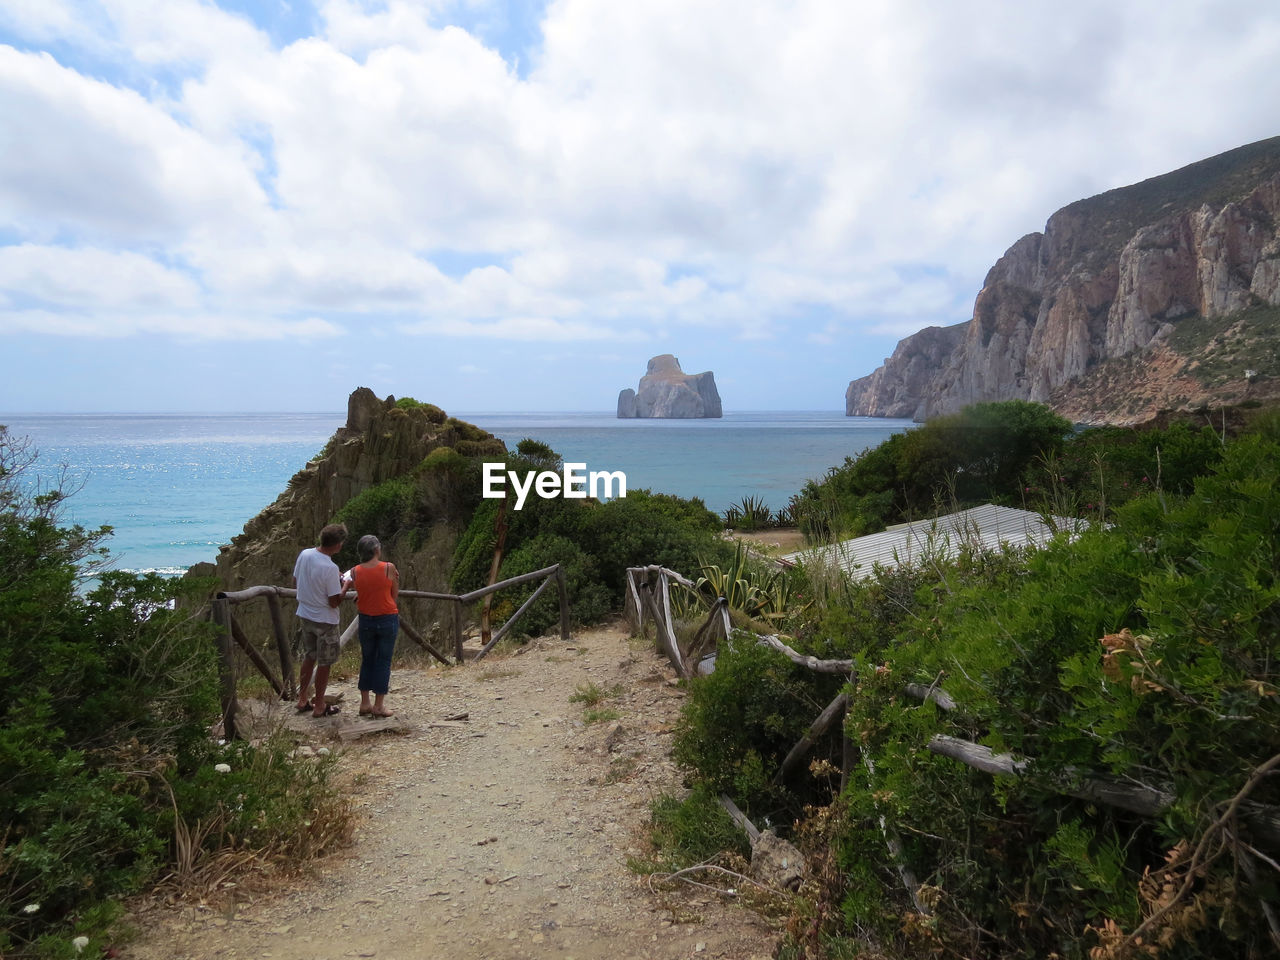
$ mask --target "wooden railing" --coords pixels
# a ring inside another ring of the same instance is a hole
[[[259,585],[236,591],[220,592],[210,604],[210,617],[219,627],[219,663],[224,737],[229,740],[236,737],[237,688],[234,651],[237,646],[282,699],[294,699],[297,694],[295,674],[290,642],[281,607],[281,599],[296,599],[296,589],[271,585]],[[445,601],[452,605],[452,629],[456,664],[464,663],[464,618],[466,606],[505,588],[542,580],[537,588],[476,654],[473,659],[478,661],[488,654],[554,581],[557,587],[561,639],[568,642],[570,616],[565,575],[561,565],[557,564],[540,570],[510,578],[461,595],[406,589],[399,590],[400,598]],[[280,675],[250,640],[234,613],[235,606],[259,600],[267,603]],[[440,662],[451,666],[450,660],[401,614],[400,627],[407,636]],[[358,629],[358,616],[353,616],[341,634],[344,645]]]
[[[698,673],[704,657],[721,640],[726,639],[732,628],[728,612],[728,601],[721,597],[713,602],[705,619],[688,644],[682,647],[677,637],[671,599],[671,587],[673,583],[692,592],[696,589],[694,583],[677,572],[661,566],[651,566],[627,568],[624,612],[636,636],[644,634],[647,618],[654,623],[658,645],[675,667],[681,677],[688,678]],[[704,667],[702,672],[710,672],[710,667]]]
[[[720,598],[712,604],[707,619],[684,648],[677,639],[670,597],[672,583],[693,590],[695,585],[679,573],[660,566],[628,568],[626,613],[636,635],[643,635],[647,619],[654,621],[658,644],[682,678],[714,671],[714,662],[706,657],[706,646],[700,639],[726,638],[731,630],[726,599]],[[835,697],[787,754],[772,780],[780,785],[839,719],[842,735],[841,793],[859,760],[869,780],[875,780],[875,762],[867,751],[859,749],[842,730],[850,703],[847,689],[855,679],[852,659],[820,659],[798,653],[775,635],[755,637],[758,643],[772,647],[794,663],[818,673],[846,676],[846,689]],[[1176,799],[1168,789],[1146,785],[1137,778],[1118,779],[1067,768],[1050,777],[1037,776],[1037,784],[1059,793],[1118,808],[1148,817],[1158,817],[1167,812]],[[1029,775],[1030,760],[997,753],[975,742],[937,733],[926,743],[926,749],[992,775],[1023,777]],[[918,912],[928,916],[931,908],[919,898],[919,884],[904,857],[902,843],[892,824],[881,814],[879,824],[892,860]],[[1241,803],[1239,815],[1269,849],[1280,850],[1280,810],[1260,804]],[[947,712],[961,709],[953,698],[935,685],[906,684],[905,693]],[[726,795],[721,802],[750,837],[756,830]]]

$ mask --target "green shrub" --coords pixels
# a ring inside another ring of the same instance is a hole
[[[725,512],[723,525],[749,531],[766,528],[772,524],[774,520],[773,513],[762,498],[754,496],[746,496],[737,504],[733,505]]]
[[[528,497],[520,511],[509,505],[504,514],[506,529],[504,553],[499,580],[561,562],[565,567],[573,619],[580,623],[594,623],[622,605],[626,567],[659,563],[690,575],[696,571],[700,554],[719,559],[729,548],[718,538],[719,520],[700,500],[686,500],[641,489],[604,503],[589,499]],[[455,547],[450,578],[451,588],[462,594],[486,585],[492,563],[501,500],[481,500]],[[525,439],[506,459],[507,468],[519,473],[553,468],[561,459],[545,445]],[[521,621],[521,632],[538,633],[558,622],[554,595],[544,595],[535,605],[533,619]],[[525,588],[499,593],[493,610],[507,616],[531,591]]]
[[[795,514],[807,536],[817,540],[864,535],[896,522],[933,515],[939,507],[969,506],[1007,496],[1018,489],[1021,476],[1037,458],[1060,449],[1072,426],[1043,405],[1016,400],[972,405],[955,414],[936,418],[916,429],[897,435],[832,469],[820,480],[807,482],[794,503]]]
[[[581,623],[597,622],[610,612],[613,607],[611,592],[596,578],[592,560],[578,545],[564,537],[552,534],[540,534],[505,556],[498,579],[506,579],[548,567],[558,563],[564,571],[570,609],[575,620]],[[538,636],[559,625],[558,591],[553,583],[524,614],[513,629],[517,636]],[[496,595],[494,611],[501,622],[514,612],[540,584],[535,583],[505,589]]]
[[[439,424],[445,423],[448,415],[439,407],[430,403],[420,402],[410,397],[401,397],[396,402],[396,407],[403,410],[415,410],[422,411],[429,422]]]
[[[558,470],[563,461],[560,456],[548,444],[527,437],[520,440],[516,446],[517,454],[533,463],[542,465],[543,469]]]
[[[493,439],[491,434],[472,424],[453,417],[449,417],[443,422],[460,440],[481,442]]]
[[[506,452],[505,444],[499,439],[490,437],[490,438],[474,440],[466,439],[456,441],[454,446],[458,453],[466,457],[490,460],[502,459]]]
[[[657,857],[651,862],[636,865],[640,872],[674,871],[705,862],[727,850],[749,859],[750,849],[745,833],[734,822],[719,802],[718,796],[704,783],[699,783],[684,800],[668,795],[661,796],[652,803],[650,839]]]
[[[412,476],[399,476],[368,488],[350,499],[338,511],[336,520],[346,525],[349,532],[348,539],[341,552],[335,559],[344,569],[354,565],[358,560],[355,547],[359,537],[370,533],[383,541],[392,541],[415,517],[417,486]]]
[[[901,623],[892,642],[870,645],[859,661],[848,732],[875,759],[875,778],[851,779],[843,847],[849,873],[880,878],[880,897],[852,890],[846,903],[849,923],[894,931],[903,905],[900,883],[885,859],[877,818],[883,814],[901,826],[906,857],[918,874],[943,892],[933,935],[955,952],[1005,957],[1056,954],[1083,958],[1155,912],[1154,892],[1142,892],[1146,870],[1180,887],[1189,854],[1227,802],[1277,749],[1280,721],[1273,667],[1280,649],[1280,445],[1251,436],[1230,444],[1220,465],[1184,499],[1150,493],[1117,511],[1114,525],[1032,553],[1021,570],[988,566],[953,570],[930,594],[937,603]],[[1258,904],[1273,888],[1219,837],[1220,853],[1190,899],[1176,905],[1147,937],[1168,956],[1249,956],[1262,949],[1265,924]],[[1176,799],[1161,819],[1150,819],[1060,794],[1064,769],[1118,777],[1166,790]],[[923,749],[934,733],[947,733],[1030,758],[1025,777],[996,780]],[[902,694],[911,682],[943,685],[963,708],[947,716]],[[1273,805],[1280,801],[1280,783],[1263,782],[1250,799]]]
[[[831,783],[816,783],[808,771],[798,771],[789,785],[773,785],[772,778],[784,758],[843,685],[842,677],[816,676],[771,648],[757,643],[754,635],[737,630],[719,648],[714,673],[692,679],[673,744],[673,756],[714,794],[727,793],[758,823],[765,818],[786,826],[808,802],[831,800]],[[812,755],[839,759],[838,734]]]
[[[0,604],[0,681],[8,691],[0,716],[0,955],[66,955],[69,937],[82,934],[101,941],[104,925],[115,915],[110,902],[141,889],[180,863],[232,842],[230,835],[200,834],[185,853],[177,825],[205,821],[210,810],[243,811],[247,798],[269,782],[261,777],[223,777],[211,768],[224,755],[207,737],[218,708],[212,627],[186,614],[211,584],[108,571],[89,578],[106,532],[59,524],[60,493],[31,497],[21,479],[34,460],[0,427]],[[278,833],[304,833],[302,816],[345,821],[323,774],[299,768],[292,775],[311,779],[305,808],[283,806],[276,797],[251,808],[278,823]],[[235,845],[258,849],[249,827],[236,831]],[[254,756],[254,748],[236,745],[238,756]]]

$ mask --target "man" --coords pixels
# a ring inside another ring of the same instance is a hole
[[[293,574],[297,595],[297,614],[299,618],[297,641],[302,657],[300,671],[298,713],[309,711],[317,719],[339,713],[338,706],[325,704],[325,692],[331,667],[340,654],[339,606],[348,587],[342,584],[338,566],[332,558],[341,550],[348,533],[343,524],[330,524],[321,529],[319,546],[305,549],[298,556]],[[315,695],[312,700],[306,699],[314,675]]]

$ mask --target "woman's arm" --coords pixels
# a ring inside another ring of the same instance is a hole
[[[387,574],[391,582],[390,592],[391,598],[398,606],[398,597],[400,582],[398,570],[392,562],[387,562]]]

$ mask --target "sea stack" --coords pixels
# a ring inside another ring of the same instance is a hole
[[[714,382],[714,375],[711,371],[695,374],[684,374],[675,355],[665,354],[649,359],[646,375],[640,379],[639,390],[623,389],[618,396],[617,418],[720,418],[722,414],[721,401]]]

